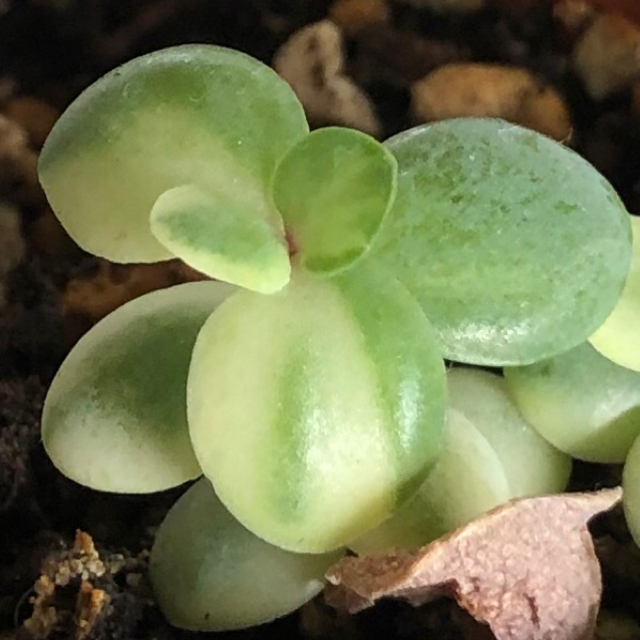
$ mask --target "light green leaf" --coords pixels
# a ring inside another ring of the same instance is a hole
[[[505,375],[510,393],[521,412],[533,427],[547,440],[559,449],[576,458],[599,463],[623,463],[632,444],[640,432],[640,373],[619,366],[598,353],[590,344],[585,343],[571,351],[530,366],[505,369]]]
[[[216,496],[209,482],[202,478],[182,496],[169,512],[158,531],[151,554],[150,577],[158,604],[170,622],[177,627],[200,631],[218,631],[244,628],[270,621],[294,611],[320,592],[324,585],[323,573],[340,558],[341,552],[319,555],[294,554],[270,545],[250,533],[231,516]]]
[[[174,188],[161,196],[154,206],[151,216],[151,228],[157,239],[173,253],[195,269],[214,278],[228,282],[262,293],[272,293],[281,289],[289,281],[290,269],[288,250],[283,233],[279,234],[267,220],[255,215],[254,211],[240,207],[236,208],[233,201],[225,202],[222,196],[215,197],[194,185]]]
[[[633,236],[633,251],[631,267],[622,295],[612,313],[601,327],[589,339],[592,345],[601,353],[609,359],[619,365],[640,372],[640,217],[631,217]]]
[[[151,262],[169,258],[173,254],[156,240],[148,227],[151,208],[162,193],[179,186],[195,184],[219,198],[220,206],[232,204],[234,211],[242,210],[279,225],[278,215],[271,204],[267,189],[278,161],[292,144],[309,133],[302,108],[289,86],[268,67],[242,53],[210,45],[187,45],[159,51],[134,60],[111,72],[84,92],[65,112],[52,131],[40,157],[40,178],[52,207],[69,233],[83,249],[117,262]]]
[[[445,408],[444,368],[434,333],[417,303],[393,277],[361,268],[331,279],[320,278],[299,270],[282,291],[270,297],[242,291],[222,305],[205,324],[195,345],[188,383],[189,428],[194,449],[205,475],[211,480],[223,504],[252,532],[275,545],[295,551],[318,553],[341,546],[383,521],[421,485],[438,452]]]
[[[533,131],[492,119],[459,119],[422,126],[395,136],[386,143],[399,162],[399,179],[397,200],[370,252],[371,259],[386,264],[414,294],[441,337],[445,357],[457,361],[488,365],[527,364],[569,349],[585,341],[604,321],[618,301],[629,268],[631,247],[629,217],[613,189],[593,167],[569,149]]]
[[[201,472],[191,447],[186,420],[186,385],[190,358],[198,332],[209,315],[235,288],[222,283],[201,282],[180,285],[151,293],[125,304],[100,322],[78,342],[59,370],[49,390],[45,403],[42,424],[43,444],[54,464],[68,477],[83,485],[110,492],[141,493],[163,490],[197,477]]]
[[[388,520],[348,545],[359,555],[381,553],[391,548],[416,549],[466,524],[475,518],[513,497],[501,462],[488,442],[475,426],[460,413],[450,409],[448,413],[443,450],[437,462],[416,494]]]
[[[571,460],[539,435],[524,419],[508,393],[505,379],[486,371],[464,368],[453,368],[448,373],[449,407],[462,413],[478,429],[495,451],[503,466],[511,489],[511,497],[518,498],[562,492],[568,483],[571,470]]]
[[[632,446],[627,457],[623,471],[623,505],[626,518],[629,529],[637,545],[640,546],[640,436]]]
[[[373,138],[354,130],[332,127],[315,131],[291,149],[279,166],[274,179],[273,192],[274,201],[284,220],[289,239],[297,253],[297,262],[312,272],[331,273],[348,267],[366,252],[393,202],[396,189],[397,164],[392,154]]]

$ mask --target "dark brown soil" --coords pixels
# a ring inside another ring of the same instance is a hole
[[[47,385],[75,339],[97,318],[89,312],[80,319],[65,306],[64,294],[69,280],[96,275],[104,265],[74,248],[44,249],[32,231],[46,212],[39,196],[25,199],[20,184],[5,197],[20,208],[28,258],[7,276],[7,307],[0,306],[0,637],[33,637],[95,639],[137,638],[141,640],[195,637],[167,626],[154,604],[145,577],[146,555],[156,526],[182,489],[151,496],[123,497],[89,491],[65,479],[51,466],[39,443],[39,415]],[[102,73],[132,57],[165,46],[188,42],[216,43],[240,49],[270,63],[276,49],[297,28],[326,16],[331,1],[319,0],[0,0],[0,109],[2,105],[2,87],[12,86],[14,94],[30,96],[60,110]],[[590,99],[568,63],[568,45],[554,24],[550,4],[542,1],[521,12],[506,11],[494,5],[472,16],[439,15],[391,1],[391,23],[362,31],[347,42],[348,72],[371,95],[386,136],[411,126],[409,84],[443,62],[466,59],[528,67],[561,91],[570,106],[574,127],[572,145],[609,177],[633,213],[640,211],[640,118],[632,112],[629,90],[597,104]],[[417,611],[396,603],[386,603],[355,618],[340,617],[317,600],[290,617],[253,630],[218,635],[224,638],[340,638],[357,639],[480,638],[492,637],[449,602],[439,602]],[[619,511],[593,524],[605,579],[604,605],[615,614],[640,621],[640,554],[631,543]],[[52,627],[22,624],[33,614],[34,585],[41,574],[54,582],[62,565],[74,557],[73,544],[77,529],[90,533],[104,564],[115,569],[105,575],[72,576],[66,584],[53,587],[40,581],[59,617]],[[619,468],[577,464],[572,485],[575,489],[614,485],[619,481]],[[78,602],[90,603],[82,611],[97,614],[87,629],[78,627]],[[105,593],[109,604],[99,605]]]

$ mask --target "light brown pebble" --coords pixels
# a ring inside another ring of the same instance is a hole
[[[574,69],[582,80],[592,98],[600,100],[628,87],[640,76],[640,28],[629,20],[619,15],[606,14],[598,17],[586,31],[575,47],[572,57]]]
[[[38,149],[42,147],[50,131],[60,115],[59,111],[50,105],[36,98],[29,96],[18,96],[9,100],[5,105],[3,110],[5,115],[22,127],[27,134],[30,142],[32,146]]]
[[[276,53],[273,64],[275,69],[292,87],[304,107],[310,122],[315,125],[337,124],[357,129],[374,136],[380,135],[381,126],[369,97],[345,74],[343,44],[341,30],[330,20],[323,20],[306,26],[292,35],[290,39],[284,43]]]
[[[571,133],[571,119],[565,101],[555,89],[542,83],[528,70],[510,67],[477,63],[460,63],[442,66],[412,86],[412,108],[414,116],[419,121],[426,122],[461,117],[496,117],[531,128],[561,141],[567,140]]]
[[[12,120],[0,113],[0,193],[8,196],[16,202],[32,204],[41,202],[43,197],[38,181],[37,170],[37,154],[28,146],[28,136],[22,127]]]
[[[639,24],[640,24],[640,2],[637,0],[585,0],[595,7],[605,12],[623,15]]]
[[[364,28],[373,24],[383,24],[388,22],[390,18],[390,13],[389,8],[385,0],[336,0],[331,7],[329,11],[329,17],[343,32],[348,37],[353,37]]]
[[[595,19],[597,15],[597,9],[587,0],[558,0],[554,3],[553,10],[553,16],[555,21],[561,28],[564,34],[570,43],[574,43],[579,38]]]

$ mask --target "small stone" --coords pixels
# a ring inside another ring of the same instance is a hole
[[[553,15],[554,19],[562,28],[569,41],[573,42],[580,37],[597,16],[597,11],[593,4],[587,0],[559,0],[554,3],[553,10]]]
[[[390,14],[389,9],[385,0],[336,0],[331,7],[329,11],[329,17],[343,32],[348,37],[353,37],[364,28],[373,24],[383,24],[388,22],[390,18]]]
[[[41,148],[46,138],[60,115],[59,111],[48,104],[31,96],[18,96],[9,100],[6,104],[3,110],[5,115],[19,125],[27,134],[31,145],[36,148]]]
[[[475,63],[448,64],[436,70],[412,86],[412,107],[414,115],[419,121],[427,122],[460,117],[495,117],[528,127],[561,141],[567,140],[571,133],[571,119],[565,101],[556,90],[540,81],[528,70],[504,66]]]
[[[0,195],[10,195],[12,199],[22,203],[37,203],[44,199],[39,185],[37,173],[37,154],[28,146],[28,137],[24,129],[12,120],[0,114]]]
[[[324,594],[328,602],[340,610],[355,613],[369,607],[382,598],[397,596],[417,607],[444,595],[453,598],[478,621],[488,624],[497,640],[592,640],[602,591],[601,572],[587,524],[595,516],[614,507],[621,500],[622,490],[618,488],[590,493],[576,493],[514,500],[494,510],[415,553],[393,549],[384,555],[343,558],[327,572],[328,586]]]
[[[618,15],[606,14],[598,17],[587,30],[576,46],[572,55],[574,68],[584,83],[591,97],[598,101],[630,86],[634,80],[640,78],[640,28],[627,19]]]
[[[315,125],[337,124],[357,129],[377,137],[382,129],[369,97],[344,73],[344,57],[342,35],[338,27],[328,19],[307,26],[296,32],[278,50],[274,58],[274,68],[292,87],[304,107],[310,122]]]
[[[636,0],[586,0],[595,7],[605,12],[615,14],[622,15],[640,24],[640,3]]]
[[[149,586],[146,577],[146,558],[132,558],[129,565],[125,566],[120,555],[97,551],[90,535],[79,531],[72,548],[66,547],[51,553],[43,563],[41,575],[34,585],[35,596],[30,599],[34,610],[19,630],[20,637],[36,640],[46,640],[56,638],[72,638],[76,640],[111,640],[115,637],[134,637],[134,630],[142,618],[144,609],[151,605]],[[138,577],[129,579],[130,574]]]

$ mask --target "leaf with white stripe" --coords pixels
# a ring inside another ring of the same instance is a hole
[[[362,268],[328,280],[299,271],[287,287],[271,297],[242,291],[222,305],[204,325],[195,347],[188,381],[188,415],[192,442],[203,472],[213,483],[219,497],[235,517],[257,535],[278,546],[296,551],[317,553],[337,548],[384,520],[417,490],[437,456],[444,418],[445,396],[444,368],[434,332],[417,303],[399,283],[387,275]]]
[[[318,555],[294,554],[273,546],[256,537],[233,518],[222,504],[207,479],[201,479],[182,496],[169,512],[158,530],[150,558],[150,577],[158,604],[170,622],[180,628],[201,631],[218,631],[244,628],[264,623],[294,611],[320,592],[324,585],[324,573],[340,557],[341,552]]]
[[[270,199],[269,185],[277,163],[292,144],[309,133],[304,112],[293,91],[271,68],[242,53],[211,45],[184,45],[155,52],[132,60],[101,78],[76,99],[56,124],[46,142],[39,161],[40,178],[52,208],[69,234],[83,249],[116,262],[152,262],[170,258],[173,252],[159,242],[150,231],[149,218],[154,203],[164,193],[178,186],[195,184],[218,199],[218,211],[230,205],[232,209],[268,221],[277,228],[281,220]]]
[[[216,307],[236,289],[223,283],[199,282],[180,285],[148,294],[125,304],[101,321],[77,343],[59,370],[46,397],[42,422],[42,436],[45,449],[56,466],[68,477],[83,485],[106,491],[124,493],[143,493],[164,490],[199,476],[201,472],[191,446],[187,426],[186,387],[190,358],[199,330]]]
[[[460,412],[473,423],[495,451],[503,466],[511,489],[511,497],[527,497],[561,492],[567,485],[571,470],[571,459],[543,438],[525,419],[510,396],[504,379],[494,374],[481,370],[465,368],[453,368],[448,372],[447,377],[450,407]]]
[[[486,439],[469,420],[456,410],[448,410],[443,450],[437,462],[416,494],[388,520],[349,544],[350,548],[360,555],[381,553],[391,548],[416,549],[466,524],[470,521],[513,497],[502,463]]]
[[[604,323],[589,339],[592,345],[604,356],[619,365],[640,372],[640,217],[631,217],[633,236],[633,250],[631,266],[622,294],[614,310]]]

